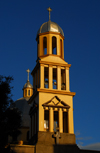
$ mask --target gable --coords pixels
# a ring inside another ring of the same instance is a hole
[[[69,109],[71,107],[68,105],[60,99],[59,98],[58,96],[54,96],[52,99],[47,102],[41,105],[44,107],[48,107],[59,108],[65,108]]]

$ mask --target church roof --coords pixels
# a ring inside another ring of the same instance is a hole
[[[27,88],[28,87],[33,88],[33,87],[29,81],[28,79],[26,84],[25,82],[25,84],[23,88]]]
[[[50,20],[49,21],[42,24],[37,33],[37,37],[36,35],[37,38],[38,34],[48,32],[55,32],[60,33],[63,37],[64,35],[63,30],[61,28],[57,23],[53,22]]]
[[[27,101],[29,100],[28,96],[27,98],[21,98],[15,101],[14,103],[14,107],[18,108],[21,112],[22,114],[22,125],[20,126],[25,127],[29,127],[30,121],[29,113],[30,107],[30,106]]]

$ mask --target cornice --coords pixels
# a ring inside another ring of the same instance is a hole
[[[50,93],[57,94],[67,95],[71,96],[75,96],[76,93],[74,92],[69,92],[62,90],[64,91],[55,90],[43,89],[37,88],[37,91],[40,92]]]
[[[57,63],[54,62],[42,61],[40,59],[39,63],[42,64],[46,64],[44,65],[48,64],[47,65],[59,66],[66,67],[70,68],[71,66],[71,64],[67,64]]]
[[[61,55],[51,54],[45,54],[47,55],[42,55],[38,57],[39,59],[49,56],[54,56],[59,57],[63,60],[65,61],[64,58],[61,57]]]
[[[43,35],[50,34],[60,35],[64,41],[65,38],[61,35],[61,34],[57,32],[53,32],[49,31],[49,32],[40,33],[38,34],[39,36]]]

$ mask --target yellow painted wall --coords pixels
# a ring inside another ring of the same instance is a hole
[[[54,94],[48,93],[39,92],[39,131],[44,131],[44,110],[42,104],[46,103],[48,101],[52,99],[50,98],[54,98],[52,97],[57,96],[63,101],[70,106],[69,111],[68,122],[69,120],[69,133],[74,133],[73,118],[73,102],[72,98],[73,100],[72,96],[58,94]]]

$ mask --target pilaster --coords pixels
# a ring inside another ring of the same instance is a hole
[[[66,72],[65,71],[66,75],[65,74],[66,78],[66,91],[69,91],[69,68],[67,66],[65,70]]]
[[[44,64],[40,64],[40,88],[44,88]]]

